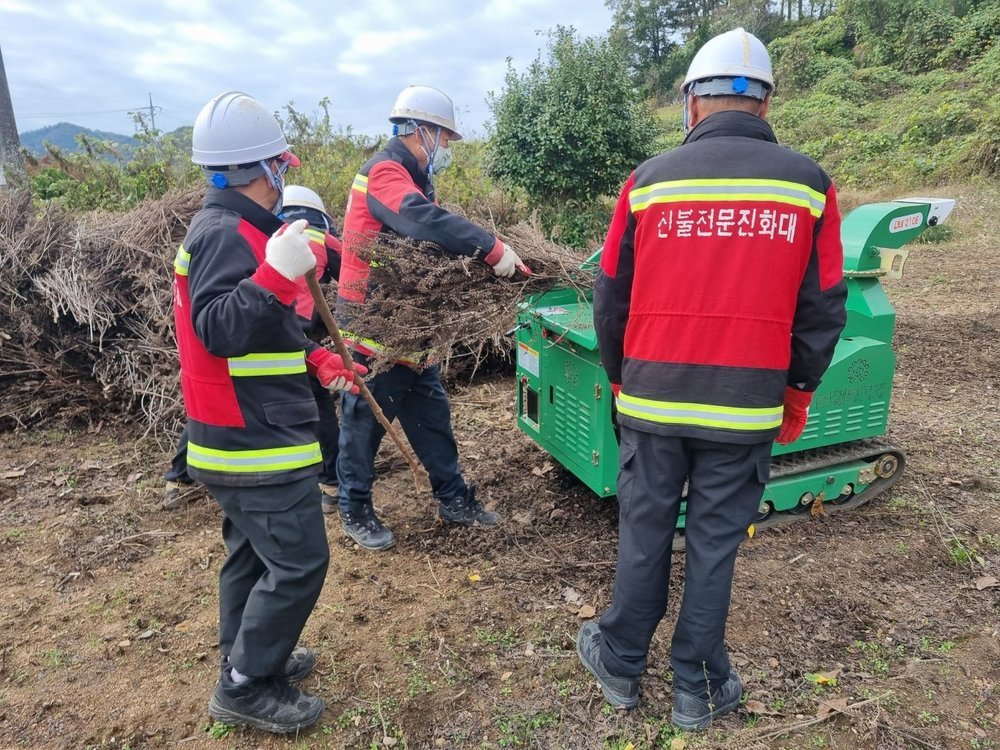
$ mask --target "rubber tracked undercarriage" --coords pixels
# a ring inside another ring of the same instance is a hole
[[[906,464],[903,449],[884,442],[896,361],[892,347],[895,314],[880,280],[900,278],[908,251],[903,246],[948,217],[956,202],[948,199],[914,198],[861,206],[844,218],[842,226],[848,318],[831,363],[813,400],[803,435],[789,446],[773,445],[770,476],[755,525],[758,529],[858,507],[899,481]],[[615,495],[618,449],[612,422],[612,392],[598,356],[591,301],[575,289],[557,289],[533,297],[519,313],[517,333],[518,426],[601,498]],[[682,502],[678,528],[683,531],[685,506]],[[683,533],[676,535],[675,548],[683,548]],[[586,262],[596,264],[599,253]]]

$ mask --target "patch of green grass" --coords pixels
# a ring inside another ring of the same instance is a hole
[[[532,746],[541,746],[535,737],[536,732],[543,730],[554,725],[558,722],[558,715],[553,712],[540,712],[533,714],[517,713],[496,719],[495,724],[500,734],[497,742],[498,746],[502,748]]]
[[[7,541],[13,541],[22,539],[26,536],[27,532],[25,529],[19,528],[14,528],[3,531],[2,537]]]
[[[476,636],[479,641],[485,645],[492,646],[498,646],[504,649],[509,649],[516,645],[518,641],[516,630],[512,627],[508,627],[502,630],[495,630],[480,628],[476,628]]]
[[[68,658],[66,652],[61,649],[51,649],[43,652],[42,655],[47,666],[55,668],[66,665]]]
[[[428,694],[433,692],[433,685],[418,664],[413,664],[409,677],[407,689],[407,695],[411,698],[421,694]]]
[[[932,725],[940,723],[940,717],[925,710],[922,710],[918,716],[918,720],[925,725]]]
[[[906,650],[902,644],[892,648],[887,647],[879,643],[856,640],[848,650],[853,653],[861,654],[860,666],[862,670],[881,676],[889,674],[892,661],[903,656]]]
[[[205,732],[213,739],[225,739],[232,735],[235,730],[235,726],[216,721],[214,723],[205,727]]]
[[[971,567],[975,564],[984,565],[985,563],[979,551],[975,545],[957,535],[948,536],[945,540],[945,544],[949,560],[957,567]]]

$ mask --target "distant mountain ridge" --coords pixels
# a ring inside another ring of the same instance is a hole
[[[56,124],[19,134],[20,144],[33,154],[40,156],[45,154],[45,142],[50,143],[66,152],[74,152],[79,150],[79,145],[76,140],[76,136],[81,133],[93,139],[108,141],[127,147],[133,147],[137,145],[136,138],[129,136],[110,132],[91,129],[65,122],[61,122]]]

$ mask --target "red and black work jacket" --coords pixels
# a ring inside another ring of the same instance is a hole
[[[729,111],[712,114],[691,130],[681,147],[640,164],[623,187],[604,247],[594,293],[594,317],[602,362],[612,383],[622,386],[616,403],[622,424],[647,432],[735,443],[766,442],[776,438],[782,419],[785,385],[813,392],[829,364],[846,320],[839,210],[833,182],[813,160],[779,145],[768,123],[747,112]]]
[[[365,253],[379,234],[394,234],[415,240],[435,243],[446,253],[480,259],[491,265],[495,264],[503,254],[503,243],[495,236],[473,223],[440,207],[436,201],[433,183],[419,165],[417,160],[400,139],[393,138],[361,168],[353,183],[347,207],[342,238],[343,251],[338,293],[337,311],[339,320],[355,349],[364,354],[370,354],[378,348],[378,343],[364,338],[364,332],[351,331],[350,322],[369,291],[370,253]]]
[[[316,260],[315,275],[320,284],[338,280],[340,271],[342,246],[340,240],[330,233],[309,225],[304,231]],[[296,309],[299,317],[303,319],[305,331],[309,336],[317,332],[324,333],[325,329],[317,311],[305,275],[295,281],[299,289],[296,299]]]
[[[260,272],[271,271],[270,290],[253,281],[264,259],[266,241],[284,223],[258,204],[234,190],[209,189],[202,208],[195,216],[175,259],[175,326],[181,366],[181,380],[189,432],[187,464],[193,478],[211,484],[246,486],[287,483],[317,473],[321,455],[316,438],[317,408],[309,383],[305,355],[317,345],[307,340],[294,303],[297,286],[266,266]]]

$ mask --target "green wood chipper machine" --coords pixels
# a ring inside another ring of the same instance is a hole
[[[805,429],[798,441],[786,446],[773,445],[771,476],[763,495],[756,524],[757,529],[799,519],[819,511],[834,512],[856,508],[898,481],[906,464],[903,449],[884,441],[896,362],[892,344],[896,314],[880,282],[901,277],[907,253],[903,246],[947,218],[954,206],[954,200],[914,198],[860,206],[844,218],[842,226],[848,317],[832,361],[813,400]],[[599,497],[614,496],[618,469],[618,447],[612,422],[612,391],[599,359],[590,298],[570,287],[537,294],[524,304],[517,318],[517,421],[520,428]],[[684,503],[677,526],[684,528]],[[597,263],[599,252],[586,262]],[[681,533],[675,546],[684,546]]]

